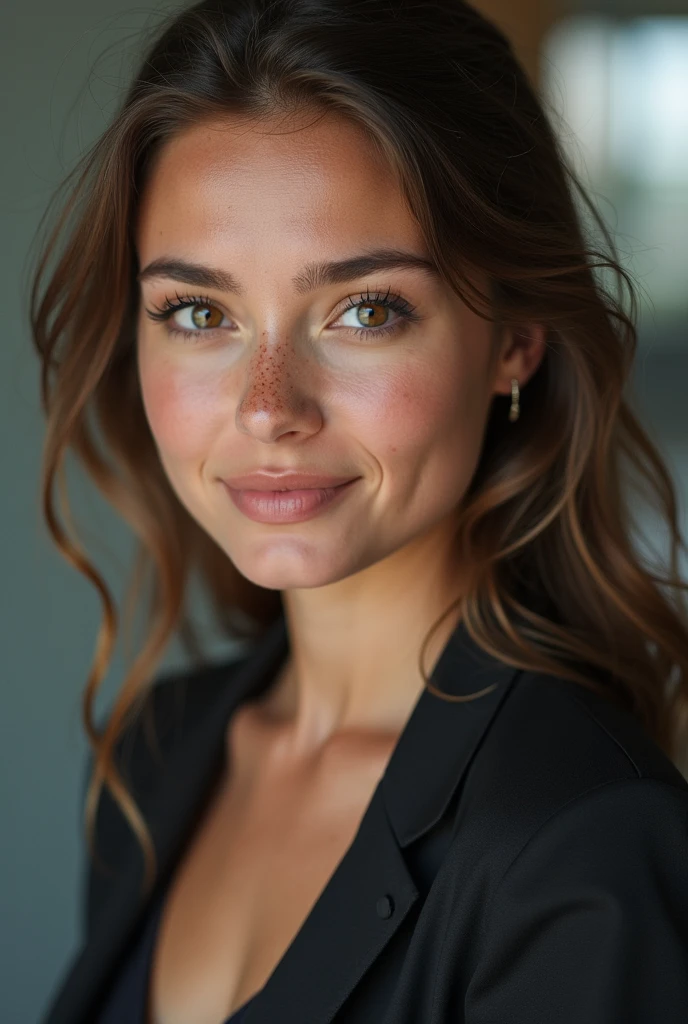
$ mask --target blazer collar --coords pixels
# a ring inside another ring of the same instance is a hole
[[[298,1005],[300,1024],[327,1024],[401,924],[419,894],[404,859],[403,848],[429,831],[441,819],[481,740],[520,671],[485,653],[473,642],[461,620],[449,638],[429,678],[433,687],[458,700],[448,701],[423,688],[364,815],[354,839],[281,961],[247,1010],[246,1024],[282,1019],[284,1005]],[[224,763],[226,725],[239,703],[256,696],[270,684],[289,651],[286,621],[281,613],[256,649],[224,686],[222,666],[217,667],[218,683],[184,741],[174,748],[159,784],[139,800],[150,827],[158,856],[160,886],[166,884],[197,818],[198,811]],[[139,900],[142,862],[135,843],[85,946],[77,958],[44,1024],[86,1024],[116,959],[126,950],[130,936],[148,907]],[[459,698],[484,690],[483,696],[465,702]],[[389,917],[380,917],[382,904],[393,909]],[[336,957],[328,938],[336,933]]]

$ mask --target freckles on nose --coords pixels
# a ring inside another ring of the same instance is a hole
[[[259,412],[273,412],[285,395],[291,399],[294,389],[287,360],[283,347],[275,352],[268,351],[264,340],[257,353],[252,357],[248,373],[250,382],[241,404],[241,413],[248,414]]]

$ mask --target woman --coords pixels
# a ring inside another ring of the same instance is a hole
[[[45,516],[60,550],[100,591],[105,617],[83,704],[93,754],[86,810],[90,849],[82,950],[45,1017],[47,1024],[151,1022],[158,1024],[581,1024],[679,1024],[688,1003],[688,785],[682,765],[688,705],[688,631],[673,480],[623,395],[636,345],[634,319],[594,273],[605,266],[634,290],[617,260],[585,242],[569,173],[543,110],[503,36],[468,5],[456,2],[208,0],[177,16],[154,41],[116,118],[88,157],[36,274],[33,320],[48,419],[44,484]],[[53,509],[53,482],[69,448],[141,539],[128,613],[148,568],[153,591],[145,639],[102,730],[93,721],[93,702],[116,638],[116,612],[105,583]],[[672,566],[663,576],[633,546],[632,501],[622,455],[660,506],[672,539]],[[227,661],[205,661],[186,606],[195,572],[226,635],[250,644]],[[155,666],[178,628],[196,659],[190,668],[161,675]]]

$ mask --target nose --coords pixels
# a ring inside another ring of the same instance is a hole
[[[240,400],[237,407],[236,424],[238,430],[266,442],[272,442],[285,433],[312,434],[321,429],[323,419],[317,392],[317,376],[312,373],[304,356],[298,354],[293,346],[285,342],[270,345],[265,338],[250,359]]]

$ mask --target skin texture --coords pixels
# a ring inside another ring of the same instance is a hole
[[[310,261],[343,259],[383,245],[429,256],[421,233],[388,167],[360,128],[338,115],[328,113],[289,124],[250,124],[231,118],[190,127],[163,147],[144,190],[136,234],[140,268],[166,257],[218,267],[240,281],[240,296],[221,288],[200,288],[161,276],[142,281],[137,356],[145,411],[167,475],[180,501],[245,576],[261,586],[283,590],[292,647],[291,660],[258,711],[274,738],[271,756],[283,766],[302,763],[334,742],[398,735],[423,688],[416,657],[429,627],[461,590],[461,569],[452,553],[452,518],[477,466],[492,396],[510,394],[512,376],[523,389],[544,355],[545,331],[536,325],[500,338],[497,358],[490,360],[493,326],[475,315],[441,280],[414,268],[387,270],[301,294],[291,281]],[[269,465],[361,477],[343,501],[304,523],[278,524],[253,523],[234,506],[220,480]],[[175,324],[193,326],[188,309],[162,324],[145,313],[177,297],[210,299],[218,327],[198,329],[191,339],[168,331]],[[414,308],[418,321],[405,323],[397,312],[376,306],[375,324],[401,323],[398,331],[379,335],[359,317],[367,293],[399,295]],[[429,674],[457,619],[449,615],[427,650],[425,668]]]

